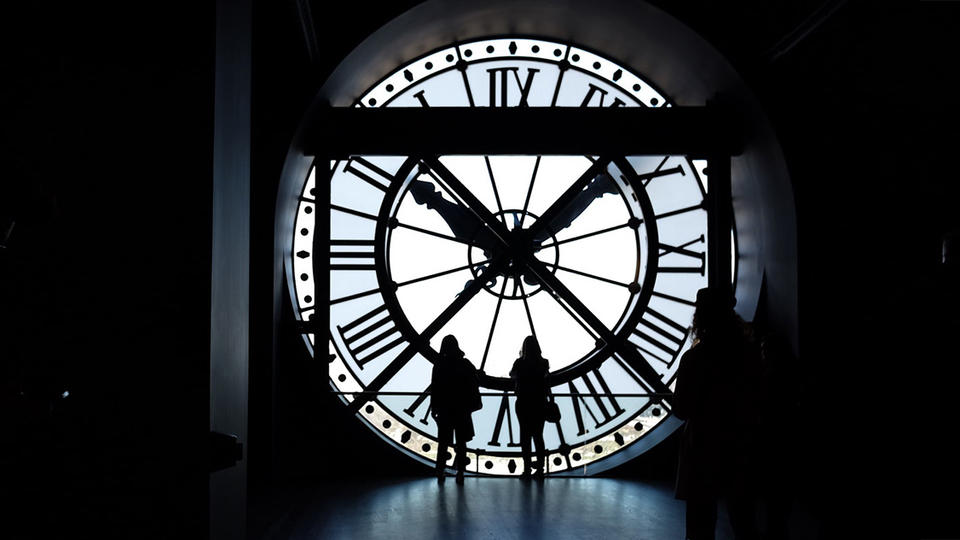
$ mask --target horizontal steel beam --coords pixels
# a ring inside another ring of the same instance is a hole
[[[320,111],[305,133],[306,154],[340,160],[351,155],[414,155],[428,152],[432,154],[606,155],[679,154],[697,157],[720,154],[737,155],[742,151],[742,128],[733,115],[717,107],[633,108],[472,108],[450,107],[406,108],[326,108]]]
[[[603,392],[579,392],[577,393],[563,392],[549,394],[555,397],[627,397],[631,398],[644,397],[672,397],[673,393],[625,393]],[[430,396],[431,392],[395,391],[335,391],[331,390],[330,393],[337,395],[365,395],[388,396]],[[505,395],[516,396],[516,391],[500,391],[496,392],[480,392],[479,395],[489,397],[501,397]]]

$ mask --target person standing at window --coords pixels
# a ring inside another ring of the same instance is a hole
[[[529,478],[533,469],[538,478],[543,478],[545,451],[543,433],[547,401],[550,394],[547,378],[549,371],[549,363],[542,355],[537,338],[531,335],[524,339],[520,355],[513,365],[510,374],[515,383],[516,399],[515,410],[519,421],[521,445],[524,467],[521,478]],[[536,448],[537,458],[535,467],[531,463],[531,438]]]
[[[457,469],[456,480],[457,484],[463,484],[466,467],[466,445],[475,435],[472,419],[472,412],[480,409],[482,405],[479,390],[479,381],[475,367],[464,355],[454,335],[448,335],[443,338],[438,361],[433,367],[431,389],[431,413],[438,427],[438,444],[436,463],[436,472],[439,483],[443,483],[445,476],[445,456],[452,440],[455,436],[456,459],[455,464]]]
[[[694,346],[682,356],[678,370],[676,389],[672,399],[673,413],[685,423],[681,437],[676,490],[677,498],[686,500],[686,538],[690,540],[714,539],[719,499],[725,499],[731,525],[737,540],[752,540],[758,538],[753,491],[750,476],[755,443],[757,408],[755,396],[759,359],[744,322],[733,309],[735,298],[730,290],[701,289],[697,295],[695,313],[693,319]]]

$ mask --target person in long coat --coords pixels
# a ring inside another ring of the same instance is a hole
[[[433,367],[431,389],[431,413],[437,425],[439,445],[437,449],[436,470],[438,481],[442,483],[445,477],[445,456],[451,442],[455,437],[456,461],[456,482],[462,484],[466,467],[466,443],[474,437],[475,433],[471,416],[473,411],[479,410],[481,406],[478,375],[474,366],[465,356],[454,336],[448,335],[443,338],[438,361]]]
[[[695,345],[682,356],[678,370],[676,390],[672,399],[673,413],[685,423],[681,437],[676,490],[677,498],[686,500],[686,538],[691,540],[714,539],[718,501],[725,498],[732,528],[738,540],[757,538],[755,508],[752,498],[750,474],[757,415],[755,395],[758,356],[743,322],[732,309],[735,301],[731,292],[702,289],[698,292],[693,327]]]
[[[545,451],[543,433],[547,403],[550,393],[547,377],[549,373],[549,362],[543,357],[536,337],[531,335],[524,339],[520,357],[514,362],[510,375],[515,383],[516,400],[515,409],[520,427],[521,448],[524,468],[521,477],[526,478],[530,476],[532,470],[540,478],[543,474]],[[536,448],[537,458],[535,467],[531,462],[531,439]]]

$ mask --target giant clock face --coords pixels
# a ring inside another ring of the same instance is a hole
[[[329,334],[306,336],[312,352],[327,341],[330,382],[363,422],[393,445],[423,462],[437,459],[436,426],[428,411],[431,370],[443,336],[453,334],[481,374],[484,407],[473,415],[477,436],[468,443],[469,469],[482,475],[520,474],[519,436],[509,373],[525,335],[537,335],[551,368],[550,380],[563,417],[559,424],[547,424],[548,468],[552,475],[602,469],[638,454],[676,427],[667,402],[649,394],[672,390],[680,355],[691,345],[690,327],[696,291],[706,285],[706,162],[679,156],[490,156],[427,155],[421,156],[355,156],[349,160],[315,164],[330,181],[330,206],[317,205],[316,167],[305,180],[294,224],[295,232],[291,261],[297,316],[308,320],[317,309],[329,310]],[[596,52],[551,40],[507,37],[453,44],[400,66],[357,99],[357,107],[529,106],[534,107],[669,107],[670,100],[645,79]],[[314,224],[317,216],[330,222],[330,254],[329,275],[329,296],[315,299],[312,259]]]

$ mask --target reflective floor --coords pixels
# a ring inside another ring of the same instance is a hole
[[[378,483],[330,484],[309,489],[288,497],[271,519],[250,531],[252,538],[278,539],[295,538],[351,539],[452,538],[526,539],[539,538],[615,539],[628,538],[679,540],[683,538],[684,502],[674,499],[671,485],[655,485],[632,480],[600,478],[551,478],[541,482],[524,482],[514,479],[469,478],[460,487],[449,477],[442,487],[432,478]],[[721,510],[717,540],[733,538],[729,525]]]

